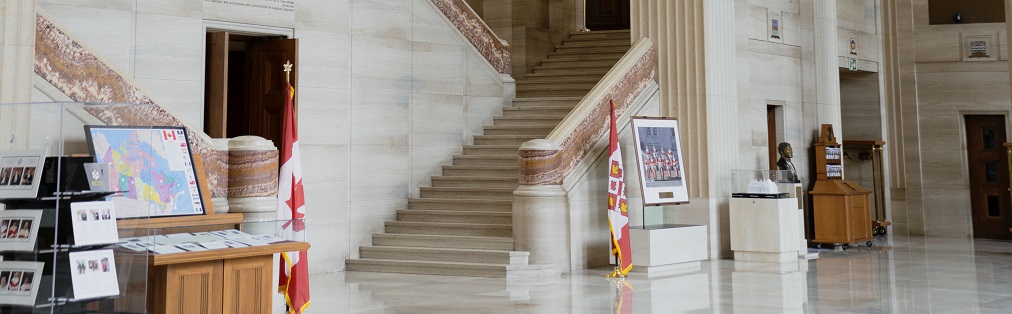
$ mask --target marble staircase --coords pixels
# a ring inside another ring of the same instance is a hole
[[[442,166],[442,175],[431,177],[431,187],[420,187],[420,197],[409,199],[407,209],[397,211],[397,220],[385,223],[384,233],[372,235],[372,245],[360,247],[360,258],[347,260],[347,271],[361,271],[486,277],[522,278],[552,276],[556,271],[547,265],[529,265],[527,252],[515,251],[512,230],[512,193],[518,186],[517,152],[521,144],[529,140],[546,137],[630,47],[629,31],[598,31],[572,34],[565,40],[523,80],[517,81],[517,97],[511,107],[504,108],[503,115],[493,118],[493,124],[484,128],[484,134],[475,136],[472,145],[464,145],[461,154],[453,156],[452,165]]]

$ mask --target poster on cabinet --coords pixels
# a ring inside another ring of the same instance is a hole
[[[640,179],[640,185],[645,206],[669,204],[679,204],[688,202],[688,196],[677,120],[669,118],[638,117],[633,119],[633,133],[636,146],[637,166]]]

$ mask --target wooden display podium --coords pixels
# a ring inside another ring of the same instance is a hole
[[[272,304],[273,253],[308,250],[310,246],[307,242],[283,242],[270,245],[168,254],[152,255],[150,259],[148,301],[148,313],[270,313]]]
[[[870,247],[873,238],[871,225],[872,221],[870,211],[870,191],[853,182],[843,179],[842,149],[833,132],[832,125],[823,123],[819,141],[815,143],[816,171],[817,179],[813,188],[809,193],[812,197],[813,204],[811,213],[814,232],[813,243],[847,244],[866,241]]]

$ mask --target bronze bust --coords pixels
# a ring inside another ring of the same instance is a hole
[[[780,182],[784,182],[801,183],[797,175],[796,170],[791,160],[793,156],[793,150],[790,144],[786,142],[783,142],[778,145],[777,149],[780,156],[777,165],[779,170],[788,170],[789,172],[786,178],[781,178]]]

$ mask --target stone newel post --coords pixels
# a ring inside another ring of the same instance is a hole
[[[561,179],[551,174],[560,170],[559,153],[561,148],[550,140],[536,139],[524,143],[519,149],[519,188],[514,192],[513,215],[513,233],[516,251],[530,251],[529,264],[550,265],[559,273],[569,273],[570,267],[569,210],[567,192],[563,189]]]
[[[246,231],[253,234],[273,234],[275,226],[273,222],[276,218],[278,183],[278,166],[279,152],[270,140],[254,136],[241,136],[229,140],[229,151],[228,200],[230,212],[243,214]]]

